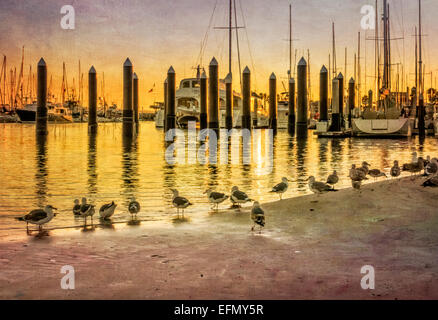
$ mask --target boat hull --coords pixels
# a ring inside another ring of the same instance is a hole
[[[400,118],[398,119],[352,119],[352,125],[353,135],[359,137],[408,137],[412,136],[412,129],[413,125],[411,119],[407,118]]]

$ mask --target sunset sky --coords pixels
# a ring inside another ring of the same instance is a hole
[[[78,63],[80,59],[85,81],[84,97],[87,106],[87,73],[92,64],[97,69],[99,82],[105,72],[106,99],[121,106],[122,96],[122,66],[125,59],[129,56],[140,79],[140,106],[146,108],[156,100],[162,101],[162,83],[171,64],[176,71],[177,83],[184,77],[194,76],[202,41],[206,33],[213,10],[216,5],[202,62],[206,68],[213,55],[218,59],[221,77],[225,77],[228,70],[228,48],[227,31],[212,28],[227,25],[228,13],[228,0],[143,0],[119,1],[111,0],[77,1],[59,0],[0,0],[0,53],[7,55],[8,71],[12,66],[20,67],[21,47],[25,45],[25,85],[30,63],[34,71],[40,57],[44,57],[48,66],[48,71],[53,77],[54,93],[59,95],[62,76],[62,61],[66,62],[69,85],[78,80]],[[293,15],[294,50],[298,49],[297,62],[310,49],[312,96],[315,100],[318,95],[318,73],[323,64],[328,65],[328,56],[331,51],[331,22],[336,22],[337,58],[338,71],[344,72],[344,51],[347,46],[347,79],[353,76],[353,57],[357,50],[357,33],[361,30],[362,38],[362,67],[362,83],[367,82],[367,89],[373,86],[374,66],[374,41],[365,41],[365,37],[374,37],[374,31],[365,31],[360,28],[361,15],[360,10],[363,5],[374,4],[376,0],[236,0],[238,11],[238,23],[242,27],[246,21],[246,30],[239,29],[242,69],[248,65],[252,72],[253,90],[266,91],[270,72],[275,72],[279,81],[277,90],[282,90],[281,81],[286,81],[288,65],[288,5],[292,3]],[[406,72],[412,87],[414,78],[414,28],[418,23],[418,4],[416,0],[389,0],[391,8],[391,37],[405,39],[392,42],[392,63],[405,63]],[[423,0],[424,55],[424,62],[426,66],[426,88],[430,86],[430,71],[438,76],[438,65],[435,60],[438,55],[438,46],[435,37],[438,33],[438,24],[434,19],[438,9],[438,0]],[[75,8],[76,18],[74,31],[61,29],[61,6],[69,4]],[[236,48],[234,40],[233,65],[234,89],[239,92]],[[155,85],[154,93],[147,93]],[[367,78],[365,78],[365,63],[367,67]]]

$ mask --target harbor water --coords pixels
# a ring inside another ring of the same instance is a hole
[[[194,204],[185,211],[187,222],[194,225],[205,223],[210,214],[227,214],[234,212],[228,200],[221,205],[218,213],[212,210],[204,191],[209,188],[228,194],[233,186],[238,186],[253,199],[262,203],[278,200],[278,196],[268,191],[285,176],[292,181],[284,198],[294,197],[309,193],[306,180],[311,174],[318,180],[324,180],[335,169],[340,177],[337,188],[351,187],[348,171],[353,163],[359,166],[363,160],[388,173],[395,159],[402,163],[410,161],[413,151],[417,151],[418,156],[438,156],[438,140],[432,137],[422,140],[418,137],[402,139],[371,139],[357,138],[335,139],[319,139],[310,132],[304,137],[291,136],[285,131],[279,130],[273,139],[273,167],[271,172],[263,174],[260,170],[261,162],[256,156],[248,165],[243,162],[211,165],[198,163],[170,165],[165,158],[166,145],[163,130],[155,128],[153,121],[140,124],[138,136],[131,141],[123,141],[121,123],[99,123],[98,135],[89,135],[87,125],[83,123],[49,125],[49,133],[45,141],[37,141],[35,133],[35,126],[30,124],[0,124],[0,176],[2,181],[0,192],[0,237],[24,231],[25,225],[13,218],[49,204],[58,208],[58,215],[50,222],[49,227],[58,228],[79,226],[83,223],[82,219],[75,218],[72,212],[73,200],[85,197],[99,209],[101,205],[113,201],[118,204],[113,222],[130,220],[127,205],[133,195],[142,206],[138,219],[148,220],[152,224],[173,224],[177,210],[171,206],[172,194],[169,189],[176,188]],[[252,148],[264,152],[258,142],[253,142]]]

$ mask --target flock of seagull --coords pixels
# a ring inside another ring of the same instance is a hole
[[[240,190],[237,186],[233,186],[229,196],[224,193],[218,192],[208,189],[204,192],[215,209],[218,210],[220,204],[229,198],[233,208],[240,208],[243,203],[253,202],[251,213],[251,219],[254,223],[251,229],[253,232],[257,225],[260,233],[265,224],[265,214],[258,201],[254,201],[244,192]],[[402,171],[408,172],[412,175],[420,173],[424,171],[423,176],[429,177],[423,182],[422,186],[427,187],[438,187],[438,158],[426,158],[418,157],[415,151],[412,156],[412,161],[399,166],[399,162],[395,159],[393,166],[390,170],[390,175],[393,179],[399,177]],[[378,169],[369,169],[370,165],[365,160],[359,168],[354,163],[349,172],[349,177],[355,190],[360,190],[362,181],[368,180],[368,175],[376,180],[380,177],[388,177],[385,173]],[[55,207],[48,205],[43,209],[37,209],[32,211],[26,215],[16,219],[27,223],[27,231],[29,234],[28,224],[30,223],[38,226],[40,234],[42,231],[42,226],[52,220],[56,216]],[[339,177],[335,171],[327,177],[326,182],[316,181],[315,177],[311,176],[307,179],[309,189],[314,193],[319,195],[329,192],[336,191],[335,186],[339,181]],[[73,212],[75,216],[83,217],[85,226],[89,216],[92,220],[95,213],[95,205],[87,203],[87,198],[82,198],[81,205],[77,199],[74,202]],[[180,209],[184,217],[184,210],[193,204],[186,198],[180,195],[177,189],[169,189],[173,192],[172,204],[177,210],[178,218]],[[114,215],[117,204],[113,202],[101,206],[99,213],[101,219],[107,220]],[[283,195],[288,189],[290,180],[284,176],[281,182],[274,186],[270,192],[278,194],[281,200]],[[128,210],[133,219],[137,219],[137,215],[141,207],[134,197],[133,197],[128,205]]]

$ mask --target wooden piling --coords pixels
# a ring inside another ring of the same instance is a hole
[[[202,130],[207,128],[207,76],[205,72],[206,71],[203,71],[200,77],[200,129]]]
[[[164,110],[163,129],[167,128],[166,127],[167,116],[168,112],[167,93],[167,82],[168,82],[167,78],[166,78],[163,85],[164,99],[163,97],[164,105]]]
[[[355,107],[355,81],[352,77],[349,81],[348,92],[348,120],[349,128],[353,127],[352,126],[352,111]]]
[[[341,126],[341,128],[344,127],[344,95],[345,97],[344,90],[344,77],[342,73],[339,73],[338,76],[339,96],[339,114]]]
[[[424,137],[425,135],[425,114],[424,101],[424,97],[422,93],[420,93],[419,96],[418,118],[418,123],[419,135],[420,137]]]
[[[339,80],[336,76],[332,81],[332,116],[331,120],[332,120],[330,128],[330,131],[334,131],[337,132],[341,130],[341,120],[339,112]]]
[[[136,73],[134,73],[133,76],[133,104],[134,122],[137,126],[139,123],[139,106],[138,83],[138,77]]]
[[[45,62],[43,58],[41,58],[37,66],[37,100],[36,123],[36,135],[48,135],[48,111],[46,103],[47,103],[47,67]]]
[[[242,74],[242,117],[241,115],[242,121],[242,126],[241,124],[242,129],[246,129],[251,130],[252,126],[251,125],[251,112],[250,108],[251,104],[251,73],[248,67],[245,67]]]
[[[319,121],[322,121],[327,122],[328,120],[328,71],[324,65],[320,71],[320,116]]]
[[[165,130],[166,132],[171,129],[175,129],[176,125],[176,107],[175,94],[176,90],[175,83],[175,71],[172,66],[171,66],[168,71],[167,76],[167,107],[166,126]]]
[[[372,110],[373,108],[373,92],[374,91],[370,90],[368,92],[368,104],[369,110]]]
[[[307,114],[308,110],[307,101],[307,63],[303,56],[298,64],[297,71],[297,79],[298,83],[297,88],[297,126],[307,126]]]
[[[127,58],[123,66],[123,135],[128,136],[132,136],[133,132],[133,72],[133,67],[131,61]]]
[[[218,63],[214,56],[210,63],[209,68],[208,91],[208,128],[214,130],[219,137],[219,76]]]
[[[277,129],[277,90],[276,85],[277,87],[277,82],[276,77],[274,73],[272,73],[269,79],[269,128],[274,130],[275,132]]]
[[[232,74],[230,73],[229,72],[225,79],[226,89],[226,113],[225,126],[227,130],[231,130],[232,128],[233,108],[233,100],[232,79]]]
[[[88,79],[88,102],[89,100],[88,107],[89,107],[88,114],[88,128],[90,133],[97,133],[97,74],[93,65],[89,70]]]
[[[295,129],[295,123],[296,119],[295,114],[295,79],[290,77],[289,82],[289,90],[288,111],[288,129],[289,133],[294,133]]]

